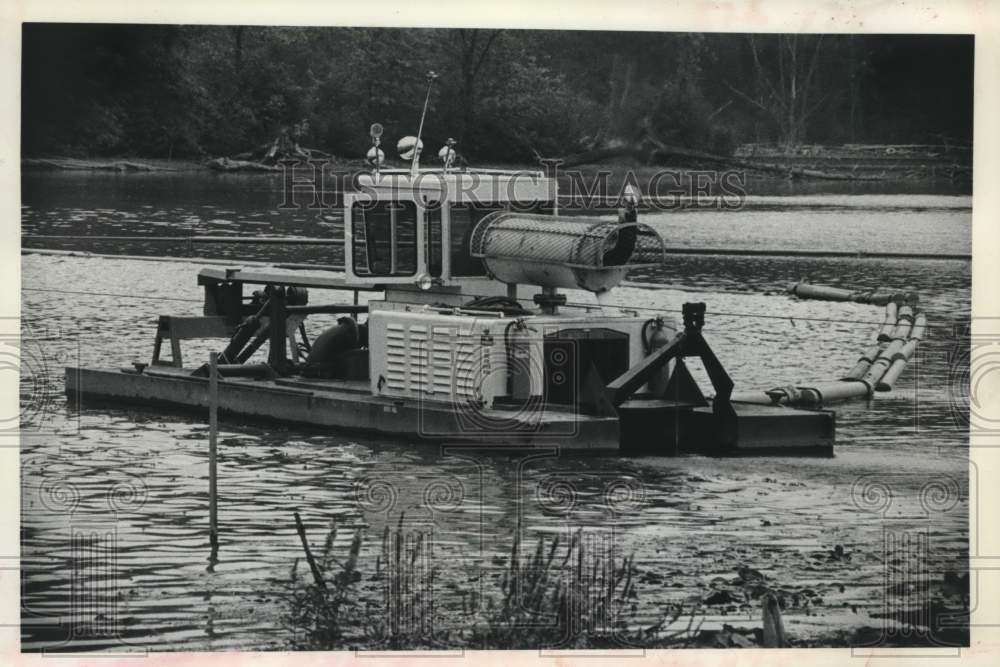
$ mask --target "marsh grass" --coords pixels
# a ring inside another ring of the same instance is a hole
[[[396,524],[384,528],[371,575],[361,575],[363,532],[355,532],[344,558],[334,556],[337,526],[331,522],[321,551],[314,558],[300,523],[304,554],[312,576],[300,574],[297,558],[290,574],[290,623],[298,649],[389,649],[478,648],[522,649],[621,648],[657,646],[692,646],[699,632],[698,609],[674,605],[664,610],[656,623],[643,625],[638,615],[637,569],[632,556],[617,556],[610,536],[575,532],[568,540],[558,536],[548,539],[543,536],[530,548],[516,536],[507,556],[494,562],[498,568],[477,578],[476,584],[458,584],[454,575],[441,586],[442,572],[433,554],[433,535],[425,530],[408,529],[402,514]]]
[[[500,578],[497,604],[487,603],[493,610],[471,628],[470,644],[487,648],[567,648],[630,645],[628,617],[634,615],[636,594],[634,576],[636,572],[632,557],[623,557],[618,564],[611,542],[585,535],[579,529],[563,547],[558,535],[548,543],[544,537],[540,537],[534,549],[525,555],[519,538],[515,537],[505,570]]]
[[[296,643],[309,648],[320,647],[331,648],[362,639],[351,634],[350,630],[358,627],[364,615],[358,610],[357,585],[361,578],[358,566],[362,543],[362,533],[358,531],[354,534],[346,556],[342,561],[334,556],[333,547],[338,533],[336,523],[332,520],[318,559],[314,558],[310,551],[306,548],[305,556],[313,575],[311,580],[299,576],[299,558],[294,561],[290,574],[289,587],[291,599],[289,618],[289,624],[296,631]],[[304,532],[296,514],[296,519],[303,536]]]
[[[439,569],[431,565],[432,555],[425,532],[407,531],[404,526],[404,516],[400,515],[397,525],[392,529],[387,525],[383,530],[380,554],[376,559],[374,580],[381,584],[381,606],[368,622],[368,638],[371,645],[394,649],[439,647],[440,642],[435,621],[434,586]]]

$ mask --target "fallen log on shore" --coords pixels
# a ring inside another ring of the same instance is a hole
[[[134,171],[159,171],[163,169],[152,165],[128,160],[87,160],[68,158],[25,158],[21,160],[21,168],[33,169],[114,171],[121,172]]]
[[[279,167],[272,165],[267,165],[262,163],[243,160],[232,160],[226,157],[209,160],[204,164],[215,171],[228,172],[255,171],[256,172],[272,172],[279,171]]]

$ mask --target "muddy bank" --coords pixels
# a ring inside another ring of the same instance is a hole
[[[211,171],[255,173],[267,172],[282,173],[279,167],[243,160],[231,160],[227,158],[205,159],[172,159],[137,157],[91,158],[51,157],[22,158],[21,163],[22,170],[31,171],[67,172],[108,172],[131,173],[170,172],[204,172]],[[339,167],[360,169],[364,167],[361,160],[348,160],[332,157],[328,160]]]
[[[741,171],[750,182],[782,182],[812,184],[806,187],[831,187],[831,183],[802,176],[811,173],[836,175],[845,187],[892,183],[928,183],[951,184],[958,193],[971,193],[972,152],[969,146],[874,145],[851,144],[835,146],[805,145],[792,149],[756,144],[744,144],[736,150],[730,170]],[[146,158],[140,156],[84,159],[68,157],[39,156],[21,159],[22,168],[27,170],[141,172],[168,171],[218,171],[228,173],[281,172],[273,165],[248,160],[223,158],[187,159]],[[597,162],[575,165],[574,169],[589,179],[601,172],[611,172],[613,178],[628,171],[634,172],[641,185],[646,185],[656,172],[676,171],[681,188],[706,170],[724,171],[728,165],[717,160],[700,161],[694,157],[656,165],[626,157],[618,156]],[[323,157],[332,164],[347,169],[367,169],[363,160],[332,156]],[[508,164],[474,164],[479,167],[537,170],[538,163],[525,162]],[[425,166],[440,166],[429,155],[425,160]],[[391,155],[387,166],[409,166],[404,164],[393,165]],[[768,168],[754,169],[755,162]]]
[[[44,158],[22,158],[21,165],[23,170],[42,171],[91,171],[128,173],[129,172],[177,172],[206,170],[206,166],[196,161],[147,158],[93,158],[83,159],[64,157],[48,157]]]

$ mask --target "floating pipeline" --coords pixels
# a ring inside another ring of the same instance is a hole
[[[891,334],[895,326],[898,319],[898,307],[896,301],[890,301],[885,307],[885,317],[877,335],[877,340],[881,342],[888,342],[891,338]]]
[[[894,384],[903,371],[915,352],[919,341],[923,338],[926,328],[926,318],[923,313],[919,313],[914,321],[909,340],[892,357],[890,366],[876,384],[875,389],[879,392],[891,391]]]
[[[834,402],[870,396],[872,391],[872,386],[864,380],[850,381],[836,380],[804,386],[782,387],[769,390],[765,392],[771,399],[772,403],[790,406],[817,407]]]
[[[764,390],[733,392],[731,399],[735,402],[762,404],[774,404],[803,407],[819,407],[830,403],[862,398],[870,398],[875,391],[884,392],[890,391],[912,357],[920,340],[924,337],[927,325],[926,315],[922,312],[915,314],[912,306],[904,305],[891,310],[897,317],[889,330],[890,340],[877,343],[862,355],[852,369],[839,380],[829,381],[805,385],[790,385]]]
[[[845,375],[841,379],[842,381],[859,380],[862,378],[877,358],[885,345],[877,343],[860,357],[854,367]]]
[[[817,408],[829,403],[870,396],[873,388],[862,380],[845,381],[837,380],[812,384],[807,386],[789,385],[770,389],[733,392],[730,398],[731,402],[767,405],[778,405]]]
[[[904,339],[895,339],[882,349],[877,357],[863,376],[860,381],[868,385],[869,389],[873,389],[885,373],[891,364],[895,356],[901,350],[905,343]]]
[[[790,286],[788,292],[800,298],[832,301],[851,302],[873,305],[884,306],[894,302],[916,305],[917,297],[914,292],[888,292],[876,290],[855,290],[819,285],[813,285],[801,281]]]
[[[897,306],[894,302],[886,305],[886,316],[877,336],[877,343],[859,357],[855,365],[848,373],[840,378],[844,381],[863,380],[875,386],[881,374],[889,365],[893,356],[898,353],[903,344],[908,340],[913,320],[913,308],[908,305]],[[883,360],[876,365],[879,359]]]
[[[896,340],[901,339],[905,342],[909,337],[910,332],[914,319],[914,309],[909,305],[901,305],[898,310],[898,319],[895,327],[890,334],[890,340]]]
[[[891,391],[895,382],[903,371],[914,353],[916,349],[918,340],[911,340],[906,342],[897,353],[896,351],[889,367],[877,383],[875,387],[876,391],[883,392]]]
[[[917,314],[909,337],[910,340],[915,340],[919,341],[924,339],[927,325],[927,321],[925,313],[922,312]]]

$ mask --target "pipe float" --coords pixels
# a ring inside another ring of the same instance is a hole
[[[877,358],[884,347],[884,344],[876,344],[861,356],[853,368],[845,375],[840,379],[844,381],[860,380],[868,370],[871,365]]]
[[[902,340],[904,342],[910,338],[910,331],[912,327],[913,321],[912,317],[907,317],[903,316],[898,320],[890,334],[890,340]]]
[[[890,334],[891,339],[899,339],[906,341],[909,337],[910,330],[914,321],[913,308],[909,305],[902,305],[898,310],[898,319],[896,325]]]
[[[891,303],[895,303],[904,296],[898,293],[876,292],[860,293],[854,300],[855,302],[879,306],[885,306]]]
[[[801,282],[792,285],[789,289],[790,293],[801,298],[808,298],[821,300],[842,301],[852,301],[856,293],[852,290],[819,285],[813,285]]]
[[[886,372],[906,342],[901,339],[895,339],[881,351],[866,373],[862,376],[861,381],[865,383],[874,388]]]
[[[860,292],[855,300],[856,302],[879,306],[886,306],[891,303],[897,304],[902,303],[909,303],[915,306],[918,296],[913,292],[881,292],[874,291],[870,292]]]
[[[916,315],[912,329],[909,336],[909,339],[922,340],[925,334],[927,323],[926,316],[922,311]]]
[[[905,368],[905,367],[915,351],[918,343],[918,339],[911,339],[904,344],[901,349],[895,356],[890,366],[876,385],[876,391],[883,392],[891,391],[893,385]]]
[[[892,362],[892,358],[885,356],[887,351],[898,343],[896,351],[903,345],[902,341],[893,341],[891,344],[881,351],[879,355],[859,381],[868,385],[871,391],[877,383],[882,377]]]
[[[801,281],[789,286],[788,292],[800,298],[808,298],[820,300],[852,302],[881,306],[896,302],[908,301],[913,297],[912,293],[882,292],[875,290],[855,290],[819,285],[812,285]]]
[[[877,335],[877,340],[881,342],[888,342],[891,338],[892,331],[898,320],[898,307],[896,301],[891,301],[885,305],[885,317]]]
[[[803,389],[803,394],[809,395],[814,401],[813,405],[819,406],[827,403],[870,396],[872,391],[872,386],[863,379],[852,381],[833,381],[817,384]]]
[[[881,392],[891,391],[894,384],[903,371],[915,352],[918,344],[924,334],[926,327],[926,316],[921,312],[916,317],[910,339],[894,354],[889,367],[876,385],[875,390]]]
[[[889,391],[904,369],[926,331],[926,316],[921,312],[913,315],[914,296],[907,296],[907,304],[897,308],[893,302],[891,311],[887,306],[887,314],[899,314],[891,333],[900,334],[887,344],[877,344],[862,355],[854,367],[838,381],[830,381],[806,386],[789,385],[762,391],[745,391],[732,394],[731,401],[743,403],[766,404],[806,407],[820,407],[828,403],[858,398],[870,398],[874,391]]]

